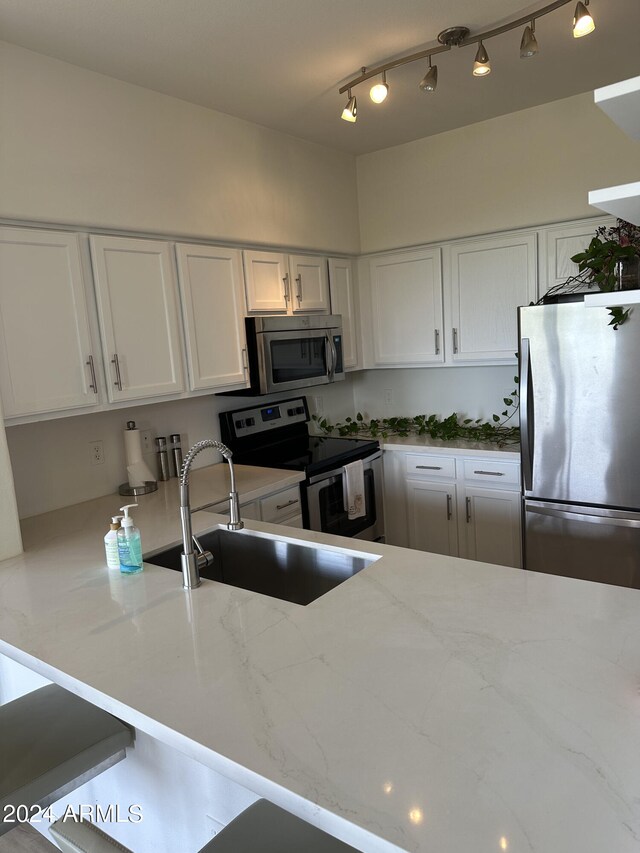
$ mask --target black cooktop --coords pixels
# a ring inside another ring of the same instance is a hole
[[[280,441],[250,449],[235,450],[233,456],[235,463],[303,471],[309,476],[329,470],[334,467],[341,467],[349,462],[364,458],[379,450],[379,443],[374,440],[342,438],[305,435],[284,441]]]

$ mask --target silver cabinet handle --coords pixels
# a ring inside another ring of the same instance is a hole
[[[276,505],[276,510],[281,510],[288,507],[295,505],[299,503],[299,499],[293,499],[282,505]]]
[[[98,394],[94,362],[92,355],[89,355],[86,364],[90,369],[91,381],[89,388],[91,388],[96,395]]]
[[[442,466],[426,465],[415,465],[416,469],[435,470],[442,470]]]
[[[466,519],[467,523],[471,523],[471,499],[470,497],[466,497]]]
[[[474,474],[484,475],[491,476],[504,476],[504,472],[490,471],[478,470],[474,470]]]
[[[241,351],[242,355],[242,360],[243,372],[246,374],[248,370],[248,364],[247,349],[243,347]]]
[[[115,367],[116,379],[114,384],[121,392],[123,389],[120,368],[119,363],[119,359],[117,353],[114,353],[114,356],[111,362]]]
[[[302,298],[302,281],[301,274],[300,274],[295,277],[295,279],[298,286],[297,289],[297,298],[300,305]]]
[[[289,275],[288,273],[283,276],[282,282],[283,281],[284,296],[285,302],[289,302],[290,297],[289,288]]]
[[[458,331],[456,327],[452,328],[453,346],[453,353],[456,354],[458,353]]]
[[[434,331],[435,341],[435,353],[437,356],[440,352],[440,333],[439,329],[435,329]]]
[[[447,521],[451,520],[452,516],[452,496],[451,494],[447,494]]]

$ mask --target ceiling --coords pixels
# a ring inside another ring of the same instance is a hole
[[[465,25],[473,34],[521,16],[544,4],[525,4],[520,0],[249,0],[0,0],[0,39],[135,84],[161,92],[327,146],[356,154],[373,151],[586,91],[640,74],[640,2],[636,0],[591,0],[590,9],[598,26],[592,35],[575,41],[570,32],[573,2],[536,22],[540,55],[526,60],[519,60],[520,29],[485,42],[494,69],[488,78],[471,77],[475,47],[456,48],[433,59],[439,69],[438,90],[431,94],[421,92],[417,85],[426,70],[426,62],[417,62],[389,72],[390,96],[379,107],[369,101],[367,82],[355,89],[359,111],[356,125],[339,120],[347,96],[337,94],[341,85],[358,74],[361,66],[375,66],[395,57],[437,45],[436,34],[448,26]]]

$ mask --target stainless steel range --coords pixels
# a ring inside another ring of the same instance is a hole
[[[306,478],[301,487],[304,528],[372,541],[382,541],[384,536],[382,454],[377,440],[312,436],[308,432],[309,412],[305,396],[220,413],[221,439],[232,451],[234,461],[239,464],[304,471]],[[364,472],[365,513],[363,517],[350,518],[345,507],[345,484],[344,465],[362,459]]]

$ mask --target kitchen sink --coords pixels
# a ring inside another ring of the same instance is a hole
[[[333,550],[265,535],[259,535],[245,529],[231,532],[225,529],[216,529],[197,537],[203,548],[214,555],[213,565],[200,572],[202,578],[224,583],[302,605],[310,603],[377,560],[378,556],[366,556],[350,550]],[[145,556],[143,561],[181,572],[182,543]]]

